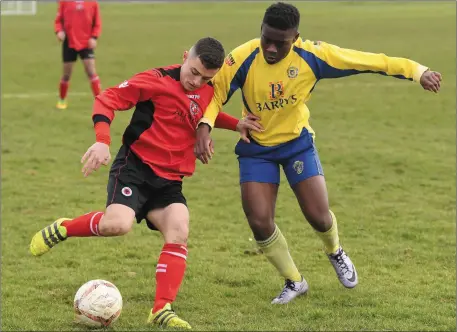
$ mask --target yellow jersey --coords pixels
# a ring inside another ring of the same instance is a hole
[[[343,77],[363,73],[376,73],[419,82],[421,76],[428,68],[408,59],[403,58],[389,57],[383,54],[376,54],[341,48],[324,42],[315,42],[298,38],[291,50],[286,57],[276,64],[268,64],[264,59],[260,45],[260,39],[254,39],[236,48],[226,57],[224,65],[213,80],[214,95],[200,122],[206,123],[212,128],[218,114],[237,89],[241,89],[243,105],[242,113],[243,117],[250,113],[260,117],[260,122],[264,129],[263,133],[251,131],[252,138],[261,145],[272,146],[287,142],[298,137],[305,127],[314,137],[314,132],[310,126],[309,121],[310,113],[306,105],[317,82],[321,79]]]

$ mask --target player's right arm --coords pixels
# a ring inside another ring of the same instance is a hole
[[[217,117],[222,108],[223,105],[227,103],[235,91],[241,87],[240,79],[237,74],[244,59],[238,53],[236,49],[227,56],[221,70],[216,75],[212,82],[214,90],[214,94],[212,100],[206,109],[203,117],[198,124],[206,124],[210,129],[213,128]]]
[[[151,98],[154,92],[154,87],[158,82],[159,72],[152,70],[137,74],[130,79],[125,81],[117,86],[107,89],[97,96],[94,103],[92,118],[94,125],[96,141],[87,151],[81,159],[81,163],[85,163],[82,169],[85,177],[102,165],[107,165],[111,159],[109,147],[111,141],[110,134],[110,125],[115,116],[115,111],[123,111],[131,109],[139,102],[147,100]]]
[[[243,75],[248,75],[241,68],[244,62],[251,52],[251,48],[250,43],[246,43],[233,50],[226,58],[224,63],[220,71],[216,75],[212,82],[214,89],[214,94],[212,100],[206,109],[203,117],[200,121],[197,130],[197,137],[194,152],[197,158],[206,164],[212,155],[210,131],[214,126],[219,113],[222,109],[222,106],[226,104],[237,89],[242,88],[243,80]]]
[[[65,34],[63,25],[64,15],[63,17],[64,2],[59,0],[58,9],[54,23],[54,30],[59,41],[63,41],[65,38]]]

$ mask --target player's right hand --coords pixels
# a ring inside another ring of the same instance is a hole
[[[209,161],[214,153],[214,144],[210,136],[210,128],[207,124],[202,124],[197,128],[196,141],[194,148],[194,153],[197,158],[204,164],[208,164]]]
[[[81,159],[81,163],[84,163],[82,170],[83,175],[86,177],[91,173],[97,170],[102,164],[107,166],[111,159],[109,145],[100,142],[96,142],[90,147]]]
[[[57,39],[62,42],[63,41],[65,40],[66,35],[64,31],[59,31],[57,34]]]

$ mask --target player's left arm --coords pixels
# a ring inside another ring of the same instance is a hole
[[[89,48],[93,49],[96,47],[97,41],[101,33],[101,27],[102,25],[100,12],[99,8],[99,4],[96,2],[94,2],[94,6],[93,21],[92,26],[91,37],[89,43]]]
[[[353,75],[363,73],[377,73],[401,79],[405,79],[418,82],[427,90],[437,92],[440,88],[441,74],[430,70],[429,68],[409,59],[397,57],[390,57],[384,54],[380,54],[365,52],[342,48],[323,42],[312,43],[307,41],[305,48],[315,56],[315,61],[312,66],[317,79],[331,78],[335,78]]]
[[[214,90],[212,99],[207,108],[205,109],[204,114],[197,127],[196,140],[194,151],[197,158],[205,164],[208,162],[214,152],[212,145],[212,140],[210,136],[210,132],[215,125],[224,104],[227,103],[235,91],[241,87],[240,80],[235,76],[241,64],[243,59],[237,57],[243,57],[244,54],[238,55],[236,49],[227,56],[223,65],[212,81],[212,83]]]

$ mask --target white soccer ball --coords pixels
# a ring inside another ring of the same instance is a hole
[[[120,315],[123,306],[122,297],[116,286],[110,282],[103,280],[91,280],[80,287],[77,292],[74,299],[74,304],[75,318],[76,322],[89,326],[96,327],[107,327],[116,321]]]

